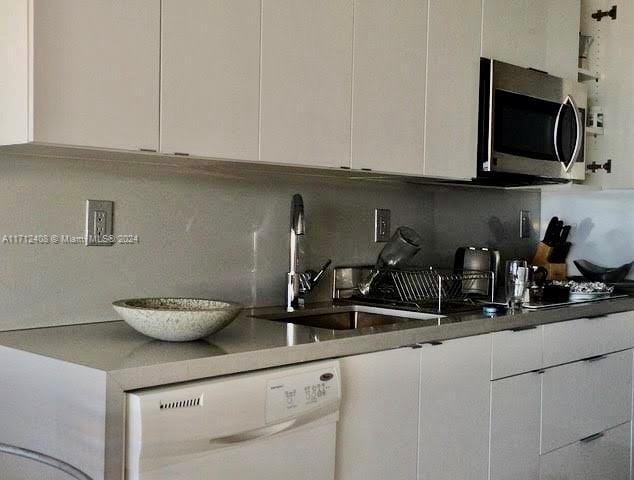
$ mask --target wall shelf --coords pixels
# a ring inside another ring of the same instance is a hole
[[[586,127],[586,133],[588,134],[599,135],[603,135],[604,133],[604,128],[590,127]]]

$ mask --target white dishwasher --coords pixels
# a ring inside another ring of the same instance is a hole
[[[200,479],[245,480],[334,480],[336,432],[341,394],[339,362],[326,361],[285,368],[280,368],[134,392],[127,395],[127,424],[126,479],[131,480],[196,480]]]

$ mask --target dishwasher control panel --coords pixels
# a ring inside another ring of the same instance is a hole
[[[269,379],[267,383],[266,402],[266,423],[274,423],[289,417],[297,417],[312,411],[340,401],[340,388],[339,369],[334,366],[326,366],[312,371],[299,373],[278,378]]]

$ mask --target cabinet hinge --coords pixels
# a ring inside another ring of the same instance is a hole
[[[613,160],[609,159],[603,164],[599,164],[595,161],[594,161],[585,168],[593,173],[596,173],[596,171],[604,169],[608,175],[612,170],[611,165],[612,167],[612,161]]]
[[[591,15],[592,18],[598,21],[600,21],[605,17],[610,17],[614,21],[617,17],[617,6],[613,5],[610,10],[606,11],[603,11],[600,9],[596,12]]]

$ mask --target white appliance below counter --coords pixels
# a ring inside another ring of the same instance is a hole
[[[290,478],[309,480],[334,480],[336,431],[341,399],[340,370],[338,361],[329,361],[193,382],[174,386],[154,388],[128,394],[126,478],[132,480],[192,480],[214,478],[238,480],[276,480]]]

